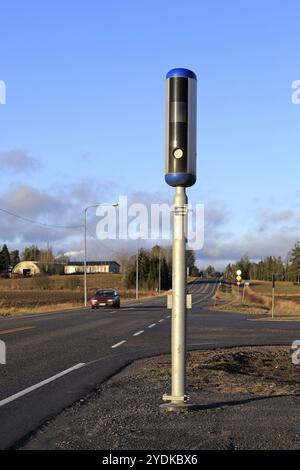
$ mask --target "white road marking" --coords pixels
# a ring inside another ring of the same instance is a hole
[[[169,315],[166,317],[167,319],[171,318],[171,315]]]
[[[126,340],[124,340],[120,342],[115,344],[112,346],[111,345],[111,349],[112,347],[113,349],[118,347],[123,344],[126,343]]]
[[[150,325],[149,324],[148,328],[152,328],[157,325],[155,324],[157,323],[154,323]]]
[[[133,336],[138,336],[143,333],[144,333],[144,330],[141,330],[133,334]]]
[[[159,322],[160,323],[164,321],[164,319],[160,319]]]
[[[38,383],[19,392],[7,398],[0,401],[0,407],[1,407],[27,394],[53,381],[69,373],[86,365],[85,363],[80,363],[76,365],[57,374],[45,380]]]

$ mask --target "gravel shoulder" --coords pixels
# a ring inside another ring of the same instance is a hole
[[[163,393],[169,392],[170,376],[170,356],[162,356],[137,361],[99,387],[99,389],[87,396],[41,427],[27,442],[22,444],[21,449],[103,449],[107,450],[122,449],[168,450],[223,449],[299,449],[300,389],[300,366],[293,365],[291,361],[291,350],[287,347],[244,347],[205,351],[195,351],[188,354],[188,378],[191,401],[199,405],[199,409],[188,413],[161,412],[159,407]]]

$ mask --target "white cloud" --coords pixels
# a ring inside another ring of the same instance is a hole
[[[293,221],[296,215],[295,211],[291,209],[283,209],[275,211],[268,208],[264,208],[259,211],[258,219],[260,224],[259,229],[262,231],[271,228],[275,225],[282,223],[287,223]]]
[[[277,211],[265,209],[256,211],[256,216],[250,228],[242,227],[240,231],[230,230],[230,223],[233,216],[224,202],[210,200],[205,205],[205,241],[203,249],[196,253],[199,266],[214,264],[219,270],[229,263],[236,260],[246,253],[254,260],[270,255],[280,255],[284,257],[300,236],[296,210],[283,209]],[[0,207],[25,217],[45,223],[59,225],[83,225],[83,208],[93,203],[115,201],[119,194],[127,194],[129,204],[135,202],[145,203],[148,208],[151,203],[170,203],[172,195],[169,199],[165,192],[160,193],[134,192],[127,191],[111,182],[105,181],[100,184],[98,180],[92,178],[67,185],[55,185],[50,188],[40,189],[24,184],[16,184],[0,196]],[[55,253],[61,250],[74,258],[82,259],[83,229],[57,229],[31,224],[0,212],[1,243],[6,242],[11,249],[16,248],[23,249],[25,245],[35,243],[44,246],[49,241],[53,247]],[[155,241],[106,240],[102,241],[92,239],[96,235],[95,228],[98,220],[95,215],[95,210],[88,213],[88,253],[90,259],[114,258],[123,250],[133,253],[139,248],[153,245]],[[263,223],[268,229],[259,231]],[[164,246],[172,243],[165,241]]]

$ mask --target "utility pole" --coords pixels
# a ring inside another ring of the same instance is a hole
[[[158,271],[158,292],[160,295],[161,291],[161,249],[159,253]]]
[[[136,300],[138,300],[139,296],[139,249],[136,256]]]
[[[166,169],[165,180],[170,186],[175,187],[175,191],[173,211],[173,236],[172,259],[172,325],[171,330],[172,369],[171,394],[163,395],[163,400],[169,403],[161,404],[161,409],[166,411],[187,410],[194,407],[189,403],[186,388],[186,319],[187,297],[186,242],[187,199],[186,188],[193,185],[196,181],[196,120],[197,114],[196,109],[197,77],[191,70],[178,68],[170,70],[166,76],[167,92],[166,135]]]
[[[92,206],[89,206],[84,209],[84,302],[85,308],[87,305],[87,210]],[[97,205],[94,205],[94,207],[97,207]]]

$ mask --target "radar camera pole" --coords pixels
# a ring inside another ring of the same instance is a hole
[[[186,307],[187,281],[186,258],[186,239],[187,197],[185,188],[193,185],[196,181],[196,95],[197,79],[195,73],[187,69],[173,69],[167,73],[167,108],[166,131],[166,171],[165,180],[170,186],[175,187],[173,223],[172,276],[172,338],[171,342],[172,354],[172,376],[171,395],[164,395],[163,399],[168,402],[160,407],[167,411],[174,411],[180,409],[190,409],[193,405],[187,403],[188,399],[186,391]]]

